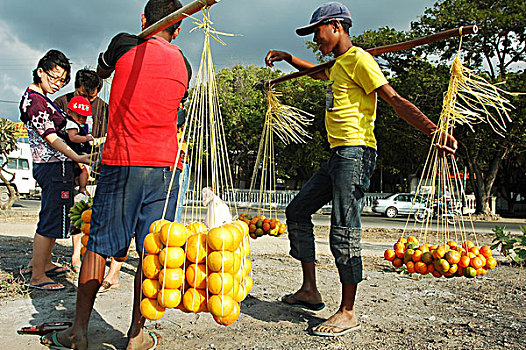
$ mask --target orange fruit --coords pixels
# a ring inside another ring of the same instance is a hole
[[[394,244],[393,248],[396,252],[396,250],[401,250],[405,251],[406,247],[406,245],[402,243],[398,242]]]
[[[227,251],[212,251],[208,256],[207,261],[207,265],[209,269],[213,272],[220,272],[218,271],[227,272],[234,272],[234,253]]]
[[[407,239],[407,243],[412,243],[418,245],[419,242],[417,238],[413,236],[409,236]]]
[[[466,251],[470,251],[471,248],[474,247],[474,243],[470,241],[464,241],[462,244],[462,249],[463,247]]]
[[[171,222],[163,225],[160,231],[162,243],[166,246],[171,247],[182,247],[186,242],[188,235],[189,237],[189,232],[184,225],[176,222]]]
[[[438,270],[434,270],[434,271],[430,273],[434,276],[432,277],[439,278],[442,276],[442,273],[439,271]]]
[[[465,268],[469,266],[470,264],[470,258],[466,255],[462,255],[458,263],[459,266],[463,268]]]
[[[477,256],[470,260],[470,266],[471,266],[476,269],[478,269],[484,266],[485,265],[482,259],[478,256]]]
[[[238,303],[234,303],[234,308],[232,312],[229,315],[221,317],[213,316],[214,320],[219,324],[226,326],[232,325],[234,323],[239,319],[240,315],[240,307]]]
[[[202,289],[206,288],[206,283],[207,273],[205,264],[190,264],[186,269],[186,280],[190,286],[195,288]]]
[[[427,264],[421,261],[419,261],[414,264],[414,268],[416,272],[421,274],[424,275],[428,273],[428,269]]]
[[[158,291],[160,290],[161,286],[158,280],[156,279],[148,279],[148,278],[143,280],[142,285],[142,291],[145,297],[154,299],[157,298]]]
[[[451,240],[447,242],[447,245],[452,249],[456,248],[457,246],[458,248],[458,243],[456,241],[452,240]]]
[[[395,258],[392,262],[393,266],[396,268],[398,268],[402,266],[403,265],[403,261],[402,259],[397,257],[398,258]]]
[[[470,266],[465,268],[464,269],[464,276],[468,278],[472,278],[476,276],[477,274],[477,273],[476,269]]]
[[[188,238],[185,247],[186,254],[186,258],[191,262],[196,263],[203,263],[206,261],[207,253],[207,234],[195,234],[189,237]]]
[[[432,263],[434,259],[432,253],[430,252],[425,252],[422,254],[421,261],[423,262],[427,264],[428,264]]]
[[[207,286],[210,293],[215,294],[228,294],[232,289],[234,283],[234,279],[231,273],[226,273],[214,272],[209,275],[208,280]]]
[[[234,286],[232,290],[233,298],[236,302],[242,302],[246,297],[246,291],[244,283],[234,280]]]
[[[485,267],[487,268],[485,269],[490,269],[490,270],[495,268],[497,264],[497,263],[496,259],[490,256],[490,257],[487,258]]]
[[[446,253],[445,257],[447,261],[451,264],[458,264],[461,258],[461,257],[460,253],[454,250],[450,250]]]
[[[420,246],[419,245],[418,250],[420,250],[422,253],[429,252],[429,245],[425,244]]]
[[[159,256],[157,255],[151,254],[153,255],[148,255],[143,258],[142,267],[143,272],[144,276],[150,279],[157,279],[160,271],[162,267],[160,262],[159,260]]]
[[[200,222],[192,222],[186,226],[186,228],[195,234],[198,233],[204,233],[208,231],[208,229],[206,225],[204,223]]]
[[[243,234],[243,237],[248,237],[249,231],[249,226],[247,223],[247,222],[241,220],[237,220],[233,222],[233,224],[238,226],[242,230]]]
[[[225,295],[213,295],[210,296],[207,304],[209,312],[214,316],[218,317],[222,317],[227,316],[233,311],[235,302],[231,296]]]
[[[87,209],[86,211],[85,209],[81,215],[81,218],[84,223],[90,223],[91,219],[92,209]]]
[[[251,277],[249,276],[245,276],[245,281],[244,279],[245,284],[244,284],[246,296],[247,295],[249,294],[253,287],[253,281]]]
[[[170,221],[164,219],[161,219],[153,221],[149,228],[149,232],[160,232],[162,226],[167,223],[170,223]]]
[[[436,260],[438,260],[444,257],[447,251],[446,246],[442,245],[440,245],[432,252],[433,256]],[[449,248],[448,246],[447,248]]]
[[[182,266],[184,262],[185,258],[185,253],[182,248],[178,247],[166,246],[168,247],[163,248],[159,254],[159,260],[162,266],[166,268],[177,268]]]
[[[389,261],[393,261],[396,256],[395,253],[396,252],[392,249],[386,249],[384,252],[384,258]]]
[[[412,274],[416,272],[415,271],[414,262],[412,261],[408,261],[406,264],[407,269],[408,273]]]
[[[164,288],[159,291],[157,298],[159,304],[166,308],[173,308],[177,307],[180,303],[181,299],[181,291],[178,289],[170,289]]]
[[[476,274],[477,276],[484,275],[487,273],[487,270],[483,267],[476,269]]]
[[[211,229],[209,232],[207,240],[209,246],[211,250],[225,250],[232,251],[238,248],[236,246],[234,249],[234,238],[232,234],[229,229],[222,226]]]
[[[476,247],[475,246],[471,248],[470,247],[469,251],[476,255],[479,255],[480,254],[480,250]]]
[[[435,271],[435,267],[433,263],[427,265],[427,269],[428,273],[433,273]]]
[[[184,271],[180,268],[166,268],[161,270],[158,277],[159,281],[163,287],[163,288],[174,289],[180,288],[184,280]]]
[[[206,295],[204,290],[192,288],[189,288],[184,294],[182,299],[184,308],[189,311],[195,313],[200,312],[200,310],[206,302]]]
[[[85,257],[84,256],[87,250],[86,246],[82,246],[84,247],[81,247],[81,257]]]
[[[404,263],[406,263],[412,260],[412,257],[414,253],[414,250],[412,249],[407,249],[404,254]]]
[[[444,273],[448,271],[450,267],[450,266],[449,262],[445,259],[442,258],[435,261],[435,270],[437,270],[442,273]]]
[[[163,317],[165,312],[165,308],[161,305],[159,303],[156,299],[145,298],[141,301],[140,306],[140,310],[143,316],[148,319],[151,320],[157,320]]]
[[[486,246],[482,246],[480,249],[480,254],[484,256],[486,258],[488,258],[492,256],[492,251],[490,247]]]
[[[244,238],[244,234],[242,229],[238,226],[233,224],[234,223],[229,223],[222,226],[224,227],[222,228],[226,229],[232,234],[233,240],[231,251],[235,251],[239,246]]]
[[[82,233],[87,234],[89,235],[90,231],[90,223],[83,223],[81,227],[81,231]]]
[[[252,270],[252,263],[250,259],[244,259],[244,263],[243,267],[244,273],[247,277],[251,272]]]
[[[160,234],[157,232],[152,232],[147,235],[144,240],[144,250],[150,254],[159,254],[161,250],[163,247]]]
[[[415,250],[412,256],[412,261],[415,262],[419,262],[421,259],[423,254],[422,251],[417,249],[418,250]]]
[[[89,239],[89,235],[84,234],[81,238],[81,243],[83,246],[87,246],[88,241]]]
[[[448,272],[448,273],[452,275],[456,273],[458,269],[458,264],[450,264],[450,266]]]
[[[395,254],[397,258],[403,259],[405,254],[405,249],[403,249],[397,248],[399,249],[395,249]]]
[[[397,242],[398,243],[404,244],[404,246],[407,242],[407,241],[404,237],[400,237]]]

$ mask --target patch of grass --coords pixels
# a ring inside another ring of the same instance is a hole
[[[13,274],[2,271],[0,271],[0,300],[13,298],[16,297],[26,296],[28,293],[28,288],[24,284],[24,280],[20,277],[14,277]]]

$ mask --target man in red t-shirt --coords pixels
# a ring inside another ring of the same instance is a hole
[[[94,199],[90,235],[79,278],[76,313],[73,327],[57,334],[45,336],[41,341],[46,344],[60,343],[67,347],[87,349],[87,331],[90,314],[98,291],[104,276],[106,257],[126,257],[131,239],[135,235],[137,252],[142,255],[144,238],[149,233],[149,226],[153,221],[161,218],[166,197],[170,197],[165,219],[174,220],[178,187],[174,186],[168,194],[169,186],[178,149],[177,134],[177,109],[188,87],[191,74],[189,65],[178,47],[169,43],[180,33],[179,22],[148,39],[124,33],[119,34],[113,38],[107,50],[99,56],[98,74],[102,78],[108,78],[114,71],[109,103],[109,114],[107,138],[102,157],[102,168]],[[132,322],[128,334],[129,339],[127,349],[149,349],[157,345],[159,335],[153,332],[143,333],[144,318],[140,313],[141,283],[141,260],[135,276]],[[146,5],[143,17],[143,29],[183,6],[178,0],[150,0]],[[178,177],[172,183],[179,184]]]

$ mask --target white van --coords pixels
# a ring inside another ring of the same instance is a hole
[[[9,163],[5,167],[7,171],[15,174],[15,178],[10,182],[21,196],[28,197],[40,195],[41,190],[33,176],[33,161],[30,149],[29,143],[27,143],[27,138],[19,138],[17,143],[18,149],[8,154]],[[0,204],[5,204],[9,199],[9,192],[6,185],[0,181]],[[3,170],[3,174],[8,180],[13,176]],[[2,155],[2,164],[5,160]]]

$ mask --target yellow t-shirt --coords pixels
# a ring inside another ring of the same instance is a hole
[[[329,78],[329,83],[326,96],[326,116],[325,123],[328,134],[328,139],[331,148],[342,146],[368,146],[376,149],[376,140],[373,133],[376,114],[376,89],[388,83],[379,66],[372,56],[359,47],[353,46],[344,54],[336,58],[335,64],[325,72]]]

